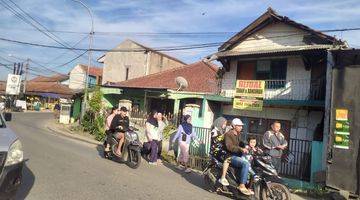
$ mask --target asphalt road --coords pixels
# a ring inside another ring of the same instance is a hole
[[[16,197],[17,200],[27,199],[29,200],[74,199],[78,200],[113,199],[145,200],[159,200],[164,199],[169,200],[198,199],[229,199],[225,197],[207,192],[201,176],[195,173],[185,174],[181,171],[170,165],[150,166],[144,161],[138,169],[134,170],[122,164],[107,160],[101,157],[101,147],[69,138],[55,133],[46,128],[47,121],[53,118],[52,113],[17,113],[13,115],[13,121],[9,124],[13,131],[17,133],[22,143],[25,154],[25,158],[29,159],[23,171],[23,183]],[[303,199],[303,198],[293,195],[292,199]]]
[[[25,158],[29,159],[24,170],[24,181],[22,186],[19,191],[16,199],[42,200],[45,199],[74,199],[78,200],[99,199],[157,199],[169,199],[174,200],[179,199],[226,199],[225,197],[209,193],[203,189],[204,187],[201,177],[195,174],[184,174],[180,171],[170,166],[151,166],[144,162],[139,169],[134,170],[122,164],[103,159],[98,151],[99,147],[71,139],[56,134],[43,127],[47,120],[54,116],[48,113],[16,113],[10,126],[18,135],[23,144],[25,154]]]

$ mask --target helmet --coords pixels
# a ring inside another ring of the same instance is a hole
[[[242,121],[238,118],[234,118],[232,121],[232,125],[235,126],[243,126],[244,125]]]

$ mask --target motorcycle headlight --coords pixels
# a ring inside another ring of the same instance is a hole
[[[130,134],[132,140],[135,141],[139,139],[137,134],[135,132]]]
[[[8,166],[13,165],[19,163],[23,161],[23,154],[22,145],[20,141],[18,140],[16,140],[10,147],[8,152],[7,155],[5,166]]]

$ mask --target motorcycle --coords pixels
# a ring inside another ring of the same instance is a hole
[[[110,160],[118,160],[125,163],[131,168],[135,169],[139,167],[141,162],[141,152],[142,146],[137,132],[135,132],[139,130],[133,127],[129,127],[129,130],[125,132],[125,137],[124,142],[122,148],[122,152],[121,156],[117,155],[116,152],[119,142],[119,140],[112,134],[107,135],[104,142],[104,146],[105,148],[109,142],[110,147],[110,151],[104,151],[104,157]]]
[[[224,186],[217,181],[221,176],[222,173],[223,163],[218,160],[212,156],[204,171],[203,172],[205,181],[209,188],[208,188],[210,192],[215,192],[226,195],[229,195],[238,199],[258,199],[265,200],[269,199],[280,200],[291,200],[290,190],[284,185],[282,180],[274,167],[271,163],[271,156],[267,155],[260,155],[258,156],[254,156],[253,163],[252,167],[255,172],[255,176],[250,175],[248,187],[254,191],[254,195],[250,196],[247,196],[243,194],[237,189],[238,185],[237,177],[234,168],[230,166],[228,171],[226,177],[230,185],[228,186]]]

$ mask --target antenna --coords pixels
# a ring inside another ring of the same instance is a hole
[[[177,91],[183,90],[184,89],[188,87],[188,81],[183,77],[179,76],[175,78],[175,81],[178,87]]]

